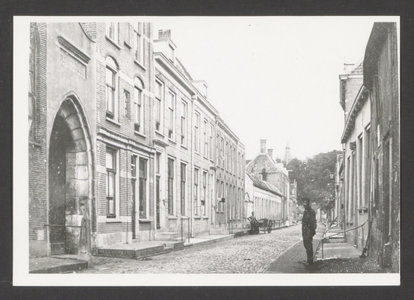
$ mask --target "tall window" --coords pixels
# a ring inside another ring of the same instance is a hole
[[[224,157],[225,159],[224,154],[224,140],[225,139],[221,138],[220,143],[220,154],[221,166],[224,170]]]
[[[116,63],[111,57],[107,57],[106,60],[106,115],[111,118],[114,118],[116,109],[116,85],[117,71],[117,67]]]
[[[175,94],[171,92],[169,92],[168,95],[169,117],[169,127],[168,136],[170,139],[174,139],[174,121],[175,117],[174,113],[175,105]]]
[[[117,43],[118,43],[118,23],[116,22],[107,22],[106,25],[106,35],[112,40]]]
[[[133,23],[134,31],[134,46],[133,44],[135,58],[140,64],[144,65],[144,45],[143,28],[144,23]]]
[[[161,129],[161,122],[162,118],[161,113],[162,109],[163,89],[163,85],[161,82],[157,81],[156,80],[155,93],[155,129],[158,131],[162,130]]]
[[[134,82],[134,124],[135,122],[134,128],[136,131],[143,132],[143,119],[144,115],[143,110],[143,97],[142,95],[143,85],[140,79],[135,77]]]
[[[364,159],[365,161],[365,201],[362,205],[366,205],[366,203],[369,203],[370,194],[371,180],[371,142],[370,127],[368,127],[365,132],[365,155]]]
[[[221,198],[226,198],[225,193],[224,187],[224,183],[222,180],[221,185],[221,190],[220,188],[221,194]],[[225,202],[220,202],[220,211],[223,212],[224,210],[224,208]],[[223,200],[226,201],[227,201],[227,199]]]
[[[132,195],[133,207],[135,211],[136,196],[136,192],[137,176],[137,157],[133,155],[131,157],[131,177]]]
[[[214,145],[213,140],[213,126],[214,125],[210,124],[210,153],[209,158],[212,159],[213,159],[213,154],[214,152],[213,143]]]
[[[182,107],[181,124],[181,143],[182,145],[186,145],[186,139],[187,121],[187,106],[186,102],[182,101]]]
[[[194,141],[194,148],[196,152],[199,152],[199,135],[200,117],[199,113],[196,112],[195,115],[195,120]]]
[[[146,218],[147,216],[147,195],[146,191],[147,181],[147,160],[143,158],[139,158],[139,214],[140,218]]]
[[[182,163],[181,164],[181,170],[180,174],[181,180],[180,186],[181,204],[181,215],[185,215],[185,211],[186,193],[186,164]]]
[[[201,201],[201,205],[202,215],[205,216],[206,214],[206,206],[207,190],[207,172],[203,172],[203,180],[202,185],[203,183],[203,189]]]
[[[198,216],[198,169],[194,169],[194,215]]]
[[[168,212],[170,215],[174,214],[173,203],[174,199],[173,196],[174,176],[174,160],[170,158],[168,158]]]
[[[208,151],[209,147],[208,146],[207,129],[207,120],[204,120],[204,129],[203,127],[204,134],[203,132],[204,136],[204,156],[208,158]]]
[[[111,218],[115,218],[116,214],[116,200],[115,196],[116,182],[116,151],[107,147],[106,154],[106,164],[107,180],[106,187],[107,209],[107,217]]]
[[[129,118],[129,114],[130,98],[130,93],[126,90],[124,90],[124,106],[123,113],[124,117],[125,117]]]

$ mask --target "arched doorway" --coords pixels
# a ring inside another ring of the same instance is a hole
[[[81,221],[85,210],[90,211],[90,201],[92,193],[92,157],[90,137],[89,131],[85,117],[80,106],[75,97],[68,97],[62,104],[56,116],[50,138],[49,153],[49,237],[51,254],[74,254],[78,252],[80,229]]]

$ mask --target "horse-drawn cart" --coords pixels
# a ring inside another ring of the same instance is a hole
[[[265,219],[260,219],[255,222],[256,223],[251,224],[251,228],[250,233],[253,234],[258,234],[262,229],[265,234],[267,230],[268,233],[272,233],[271,232],[273,224],[272,220],[264,218]]]

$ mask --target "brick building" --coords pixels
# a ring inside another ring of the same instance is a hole
[[[32,23],[30,27],[29,110],[29,197],[30,256],[34,257],[55,254],[78,252],[81,220],[90,219],[90,230],[86,233],[93,249],[113,244],[145,241],[168,237],[184,231],[190,236],[206,233],[220,223],[227,229],[227,223],[241,227],[242,205],[244,197],[244,146],[219,116],[217,111],[207,99],[207,82],[194,80],[174,54],[175,46],[168,31],[161,31],[158,39],[154,41],[152,35],[153,27],[151,23],[129,22],[108,22],[104,23]],[[227,217],[222,219],[223,211],[218,205],[216,182],[218,167],[222,171],[219,178],[229,186],[225,198]],[[216,143],[216,135],[224,138],[228,145],[219,156]],[[226,163],[218,166],[218,158]]]
[[[348,80],[341,75],[341,104],[345,114],[345,126],[342,138],[345,150],[343,158],[338,158],[338,170],[337,177],[342,180],[338,182],[338,197],[344,206],[346,227],[351,230],[347,233],[347,239],[357,247],[368,249],[368,254],[377,258],[381,266],[390,268],[394,271],[399,272],[400,238],[400,144],[399,117],[398,46],[397,23],[374,23],[372,31],[366,48],[363,62],[351,74],[359,73],[364,76],[358,76],[359,88],[356,83],[356,78],[352,81],[353,87],[348,87]]]
[[[371,143],[372,151],[371,155],[372,165],[371,207],[372,231],[370,254],[376,256],[382,266],[389,267],[395,271],[399,271],[400,255],[400,109],[399,86],[398,36],[396,23],[374,23],[372,31],[365,51],[364,64],[364,85],[369,91],[371,110]]]

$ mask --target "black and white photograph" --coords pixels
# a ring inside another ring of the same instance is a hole
[[[370,285],[400,285],[400,20],[398,16],[150,17],[22,17],[14,17],[14,96],[13,279],[16,285],[52,285],[215,286]]]

